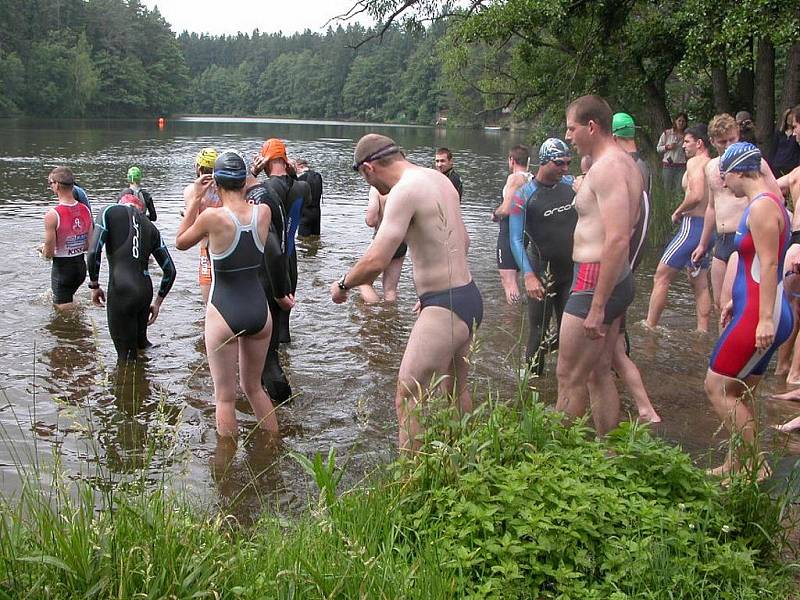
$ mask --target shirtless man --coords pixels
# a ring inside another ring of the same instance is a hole
[[[617,426],[619,421],[619,396],[612,376],[611,365],[623,315],[634,298],[634,285],[629,260],[629,245],[643,190],[643,180],[634,160],[614,142],[611,131],[612,112],[606,101],[598,96],[591,95],[578,98],[566,110],[567,138],[580,154],[592,156],[592,166],[585,176],[575,201],[578,218],[574,237],[573,256],[575,271],[571,293],[564,310],[560,333],[560,346],[557,369],[558,397],[556,408],[571,417],[583,416],[590,400],[596,432],[602,436]]]
[[[673,213],[671,218],[673,223],[680,223],[680,229],[667,246],[654,275],[654,284],[650,299],[646,324],[650,328],[656,327],[666,303],[669,287],[682,269],[689,268],[688,278],[695,294],[697,319],[697,331],[708,332],[711,306],[711,299],[708,288],[707,270],[709,266],[708,255],[704,255],[699,262],[692,262],[691,256],[699,241],[704,229],[704,219],[708,202],[708,187],[705,180],[705,167],[710,160],[708,133],[705,125],[699,125],[685,130],[683,148],[688,159],[686,170],[682,180],[684,199]]]
[[[530,151],[525,145],[516,145],[510,149],[507,159],[509,174],[502,191],[502,204],[495,209],[492,215],[492,221],[499,221],[500,228],[497,243],[497,267],[508,305],[513,305],[519,301],[520,295],[518,284],[519,269],[512,252],[508,218],[516,192],[532,178],[532,174],[528,170]]]
[[[707,161],[705,168],[705,176],[708,198],[703,230],[700,241],[691,256],[692,263],[697,264],[701,262],[709,247],[716,226],[716,240],[711,267],[711,280],[714,305],[718,311],[731,298],[723,298],[723,284],[728,262],[735,250],[734,240],[741,217],[749,201],[747,197],[737,197],[728,189],[724,187],[719,171],[719,157]],[[739,127],[734,118],[726,113],[713,117],[708,126],[709,138],[721,157],[728,146],[739,141]],[[779,193],[779,189],[769,166],[762,160],[761,172],[772,192]]]
[[[410,335],[400,367],[395,402],[399,425],[399,446],[401,450],[414,450],[420,446],[420,427],[417,417],[417,405],[423,401],[428,388],[438,375],[446,376],[443,387],[454,395],[462,412],[471,412],[472,404],[467,384],[469,368],[468,354],[474,328],[480,324],[483,314],[481,295],[471,276],[466,255],[468,235],[461,214],[457,192],[448,179],[436,171],[410,164],[394,141],[384,135],[368,134],[360,139],[355,148],[353,169],[382,194],[388,194],[382,223],[372,243],[360,260],[330,287],[332,302],[339,304],[347,301],[347,289],[371,282],[387,267],[399,244],[405,240],[410,250],[415,285],[419,298],[419,315]]]
[[[397,298],[397,289],[407,251],[407,246],[404,241],[396,250],[389,264],[383,272],[382,277],[384,300],[388,302],[395,302]],[[372,227],[376,234],[380,226],[385,208],[386,196],[379,193],[375,187],[370,187],[368,203],[365,219],[367,226]],[[374,289],[373,283],[359,286],[362,299],[369,304],[374,304],[380,302],[380,297]]]

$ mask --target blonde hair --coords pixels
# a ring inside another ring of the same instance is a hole
[[[738,131],[739,127],[734,117],[727,113],[723,113],[713,117],[708,125],[708,134],[711,139],[718,139],[725,136],[725,134],[734,130]]]

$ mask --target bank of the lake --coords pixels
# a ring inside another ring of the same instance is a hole
[[[428,421],[430,435],[418,457],[395,461],[346,493],[336,489],[343,461],[330,456],[301,461],[320,486],[319,499],[300,518],[288,520],[265,515],[251,527],[241,527],[233,517],[201,511],[195,502],[160,488],[129,486],[94,493],[86,483],[75,486],[65,478],[48,494],[34,484],[4,506],[0,547],[0,598],[106,598],[161,597],[194,598],[407,598],[718,599],[791,599],[797,569],[780,561],[786,542],[786,497],[773,498],[744,476],[725,490],[693,465],[690,456],[654,438],[641,428],[627,423],[602,442],[594,441],[582,425],[564,429],[557,415],[544,409],[533,392],[523,391],[509,403],[488,399],[473,416],[460,420],[438,403]]]

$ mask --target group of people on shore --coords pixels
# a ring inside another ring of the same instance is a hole
[[[650,214],[650,173],[636,149],[632,116],[613,112],[604,99],[589,94],[567,106],[565,140],[550,137],[539,147],[537,173],[529,172],[530,152],[524,145],[513,146],[508,155],[509,174],[493,219],[500,221],[497,262],[508,303],[519,301],[518,273],[522,272],[531,326],[526,355],[533,372],[542,373],[546,353],[557,345],[558,410],[575,419],[590,407],[596,431],[603,436],[620,422],[620,399],[612,373],[617,372],[633,395],[641,418],[658,421],[637,368],[626,352],[625,314],[635,295],[633,273],[642,255]],[[781,190],[800,194],[800,172],[796,169],[776,182],[757,147],[738,140],[738,125],[730,115],[719,115],[706,125],[684,128],[680,147],[688,158],[681,182],[685,197],[671,217],[682,227],[661,257],[646,322],[654,327],[665,305],[668,285],[686,267],[698,298],[698,329],[707,330],[711,306],[707,282],[708,263],[722,334],[712,354],[706,380],[706,392],[724,424],[751,444],[755,441],[756,421],[745,395],[758,383],[774,350],[797,331],[788,292],[800,287],[800,244],[787,251],[794,238]],[[200,283],[206,308],[205,343],[215,390],[217,431],[224,436],[237,435],[235,412],[236,375],[262,429],[278,431],[273,401],[285,401],[292,393],[278,359],[278,344],[290,340],[288,323],[297,284],[296,234],[319,235],[319,206],[311,179],[302,182],[280,139],[269,139],[249,165],[239,152],[204,149],[196,157],[196,179],[184,189],[185,207],[174,245],[180,250],[200,245]],[[470,345],[483,316],[483,302],[468,265],[469,238],[460,209],[462,189],[448,148],[438,149],[434,170],[410,163],[393,139],[372,132],[356,142],[352,168],[371,186],[366,221],[376,232],[366,253],[329,288],[333,303],[346,302],[349,290],[358,287],[367,302],[379,300],[372,283],[384,273],[384,300],[393,301],[404,255],[410,252],[418,300],[416,318],[399,369],[395,400],[401,449],[415,449],[419,443],[418,407],[431,392],[445,391],[465,413],[473,408],[468,386]],[[140,186],[141,172],[135,167],[128,172],[129,185],[117,203],[104,209],[93,228],[90,209],[75,200],[73,173],[61,166],[49,174],[60,204],[46,215],[44,256],[53,256],[53,292],[56,305],[67,304],[84,279],[79,263],[87,249],[93,302],[108,304],[109,328],[120,358],[130,358],[147,345],[146,326],[154,321],[176,275],[173,264],[155,225],[155,208]],[[155,303],[146,268],[152,254],[164,273]],[[100,250],[106,245],[111,270],[107,295],[99,286]],[[718,471],[723,474],[741,466],[740,456],[733,452]],[[581,176],[569,176],[574,149],[581,157]],[[557,322],[558,336],[547,336],[551,317]],[[793,111],[793,126],[800,131],[800,106]],[[707,255],[715,238],[714,259]],[[800,352],[795,354],[800,379]],[[709,156],[712,144],[720,156]]]

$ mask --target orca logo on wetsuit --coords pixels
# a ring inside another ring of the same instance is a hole
[[[139,236],[140,232],[139,230],[139,226],[137,222],[135,214],[131,213],[132,225],[134,229],[134,232],[132,244],[132,254],[134,258],[138,259],[140,254],[139,249]]]
[[[572,209],[574,205],[574,201],[573,203],[554,208],[544,211],[543,216],[547,217],[554,215],[552,214],[561,213]]]

